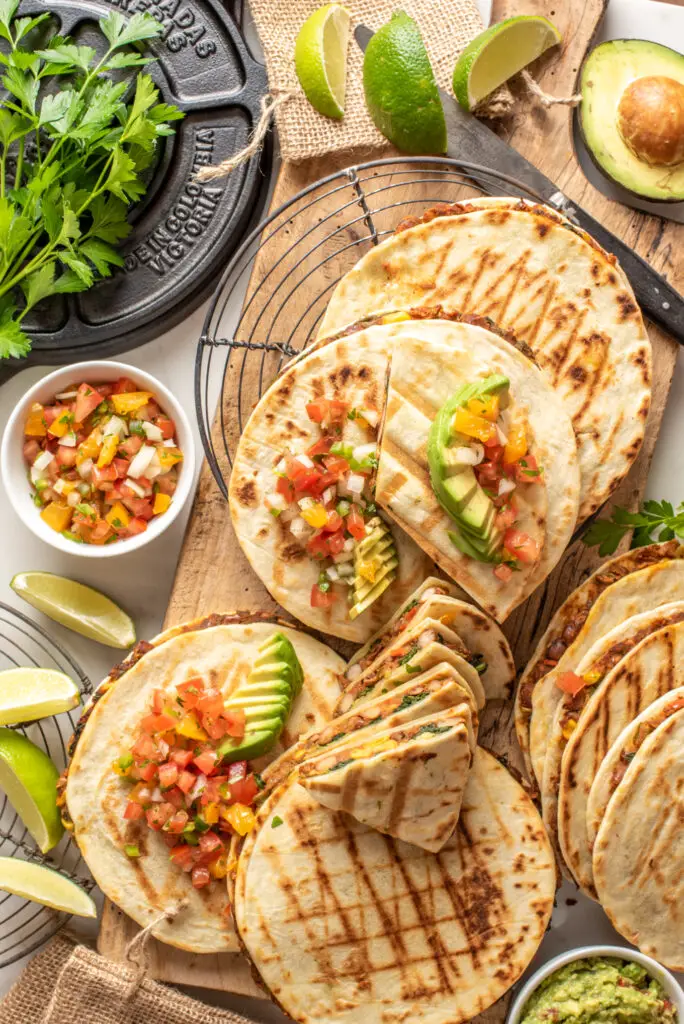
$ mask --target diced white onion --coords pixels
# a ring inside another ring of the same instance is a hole
[[[145,497],[145,489],[134,480],[130,478],[126,478],[125,483],[137,496],[142,498]]]
[[[138,796],[139,802],[145,803],[149,802],[152,798],[153,791],[151,787],[142,787],[138,792]]]
[[[177,446],[174,438],[170,438],[172,439],[165,439],[163,442],[163,447],[165,447],[172,448]]]
[[[160,428],[151,422],[144,421],[142,424],[142,428],[146,435],[147,439],[155,442],[163,441],[163,434]]]
[[[349,682],[353,682],[361,676],[362,670],[361,666],[358,663],[349,667],[346,673],[346,677]]]
[[[151,802],[156,803],[160,803],[164,802],[164,797],[160,788],[159,787],[155,787],[152,792],[150,798]]]
[[[275,491],[268,494],[265,500],[268,507],[277,509],[282,511],[288,508],[288,504],[284,496],[278,492]]]
[[[80,495],[84,497],[89,496],[91,492],[91,488],[90,484],[84,481],[80,481],[77,486],[77,490]]]
[[[296,461],[297,461],[306,468],[314,468],[314,463],[312,459],[308,455],[304,454],[300,454],[296,456]]]
[[[343,498],[348,498],[352,497],[351,493],[348,488],[347,484],[347,480],[344,478],[339,478],[337,485],[337,491],[338,497]]]
[[[459,447],[454,450],[454,457],[460,464],[464,465],[475,466],[480,464],[484,457],[484,449],[482,445],[473,445],[472,447],[468,446]]]
[[[82,496],[78,490],[73,490],[67,497],[67,503],[70,507],[74,507],[82,500]]]
[[[352,551],[343,551],[333,556],[332,555],[334,563],[338,566],[343,563],[352,562],[354,558],[354,555]]]
[[[145,474],[145,472],[150,464],[156,453],[156,449],[154,447],[143,445],[133,458],[129,466],[128,472],[128,476],[135,479]]]
[[[86,459],[77,466],[77,470],[79,474],[82,479],[87,479],[90,475],[93,468],[93,460],[90,458]]]
[[[190,800],[193,801],[197,799],[203,793],[206,788],[207,782],[207,777],[203,774],[199,774],[195,783],[189,794]]]
[[[323,492],[321,496],[321,500],[324,505],[328,505],[335,499],[336,495],[336,491],[334,487],[329,487]]]
[[[156,479],[159,476],[164,472],[161,467],[155,466],[151,464],[146,471],[145,476],[150,480]]]
[[[52,485],[52,489],[59,494],[63,494],[65,487],[65,481],[59,477]]]
[[[335,566],[331,566],[326,569],[326,574],[329,580],[333,582],[337,582],[340,578],[338,570]]]
[[[62,446],[71,448],[76,447],[77,443],[77,437],[75,432],[71,431],[66,433],[63,437],[59,439],[58,444]]]
[[[111,416],[103,428],[103,436],[114,435],[121,437],[125,436],[128,432],[126,424],[124,420],[117,416]]]
[[[78,392],[75,390],[71,391],[55,394],[55,398],[59,400],[64,400],[71,399],[77,397]]]
[[[379,413],[373,410],[366,409],[362,409],[360,412],[360,416],[372,427],[378,426],[379,418]]]
[[[280,512],[279,520],[284,523],[288,523],[292,521],[297,515],[297,511],[296,506],[288,506]]]
[[[337,571],[340,578],[349,577],[354,575],[354,570],[353,565],[349,562],[342,562],[337,567]]]
[[[418,640],[418,647],[421,649],[434,642],[437,640],[437,634],[435,630],[425,630],[420,636]]]
[[[46,469],[54,459],[54,455],[49,451],[42,451],[36,458],[34,461],[33,466],[37,471],[42,471]]]
[[[362,462],[370,456],[377,453],[377,443],[368,443],[356,447],[353,451],[353,458],[358,462]]]
[[[285,473],[287,468],[287,464],[285,458],[281,458],[281,459],[278,463],[275,468],[275,472],[279,474]]]
[[[344,543],[344,552],[353,552],[355,545],[356,541],[352,538],[347,538]]]
[[[315,499],[311,497],[307,496],[298,500],[298,504],[301,510],[305,510],[314,507],[317,503]]]
[[[497,424],[497,433],[499,444],[505,446],[508,442],[508,437],[501,428]]]
[[[168,754],[170,749],[169,744],[163,739],[159,739],[157,742],[157,746],[160,753],[165,759]]]
[[[355,495],[361,495],[363,492],[365,484],[365,477],[359,474],[350,473],[347,478],[346,485],[349,492]]]
[[[47,475],[44,470],[40,470],[33,466],[30,469],[30,477],[31,483],[35,484],[46,479]]]
[[[516,485],[514,481],[507,479],[501,479],[499,482],[498,491],[498,495],[501,496],[511,493],[515,489]]]
[[[297,537],[307,536],[312,531],[312,527],[300,516],[296,516],[290,523],[290,531]]]

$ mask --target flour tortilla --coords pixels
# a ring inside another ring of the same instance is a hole
[[[576,638],[553,669],[535,686],[532,699],[533,707],[530,728],[530,755],[537,780],[542,786],[545,760],[556,708],[563,694],[556,684],[557,677],[564,671],[574,670],[584,656],[605,633],[641,612],[684,599],[684,560],[675,559],[662,561],[633,573],[619,580],[597,598]]]
[[[587,805],[587,836],[593,850],[598,832],[612,797],[623,778],[636,752],[645,741],[660,724],[684,708],[684,686],[670,691],[650,705],[623,729],[604,758],[591,788]]]
[[[242,943],[268,991],[286,1013],[302,1024],[387,1024],[389,1007],[394,1021],[411,1020],[412,1024],[460,1024],[490,1006],[517,981],[538,948],[551,914],[555,889],[553,857],[536,809],[524,790],[492,756],[478,747],[464,796],[459,827],[439,855],[389,838],[319,804],[292,777],[274,792],[259,813],[257,828],[245,838],[237,869],[234,915]],[[272,828],[276,815],[284,824]]]
[[[436,853],[444,846],[456,827],[476,741],[469,706],[465,703],[434,715],[420,717],[410,724],[383,730],[369,740],[359,739],[358,744],[334,753],[324,753],[302,765],[298,776],[300,784],[321,804],[331,810],[348,813],[359,822],[392,837]]]
[[[583,520],[599,508],[627,474],[643,440],[651,393],[651,349],[643,320],[626,277],[616,268],[614,258],[547,208],[507,209],[493,207],[437,217],[401,231],[372,249],[338,283],[321,324],[319,337],[329,336],[365,316],[393,309],[441,305],[446,309],[487,316],[531,346],[544,372],[561,398],[577,435],[582,482],[579,520]]]
[[[648,636],[668,626],[684,621],[684,601],[660,606],[654,609],[635,616],[618,625],[595,643],[572,671],[581,676],[589,675],[596,678],[575,696],[563,693],[557,706],[546,752],[541,793],[543,820],[558,856],[560,865],[567,877],[571,878],[571,874],[563,863],[558,844],[558,798],[563,754],[568,741],[568,723],[579,719],[599,683],[629,652]]]
[[[191,952],[235,951],[238,947],[233,925],[224,913],[227,903],[225,887],[219,881],[201,892],[192,886],[190,876],[173,865],[161,834],[150,831],[144,822],[125,821],[122,817],[132,785],[113,772],[112,762],[131,748],[155,689],[170,690],[191,676],[201,675],[228,696],[248,676],[259,647],[278,630],[291,640],[304,671],[304,684],[279,743],[269,758],[297,740],[301,734],[328,721],[339,693],[344,661],[323,643],[285,624],[259,615],[244,617],[227,615],[188,624],[188,631],[172,630],[152,641],[152,648],[140,654],[140,648],[102,683],[79,723],[66,781],[66,810],[78,847],[103,893],[141,926],[146,926],[183,899],[189,903],[171,922],[162,921],[151,930],[155,938]],[[138,844],[142,856],[130,859],[124,851],[125,844]]]
[[[509,699],[515,676],[515,666],[508,641],[498,625],[478,608],[459,597],[460,589],[450,582],[434,577],[428,577],[410,597],[405,606],[398,609],[386,625],[367,642],[350,660],[345,677],[350,684],[386,651],[388,647],[410,622],[418,622],[428,618],[437,619],[455,630],[472,654],[482,656],[487,667],[480,673],[487,700]]]
[[[255,572],[279,604],[309,627],[362,644],[389,618],[433,568],[433,563],[401,530],[391,525],[399,562],[396,581],[365,611],[354,620],[349,619],[346,585],[332,588],[339,595],[330,608],[311,608],[310,598],[312,586],[318,581],[321,566],[307,553],[305,543],[296,539],[287,525],[271,515],[264,500],[276,490],[276,467],[290,448],[296,454],[303,452],[322,436],[319,427],[308,418],[305,404],[319,398],[334,398],[349,404],[349,408],[368,409],[380,415],[384,407],[389,339],[357,336],[337,342],[309,355],[289,367],[264,394],[246,424],[236,450],[229,492],[230,510],[236,537]],[[365,419],[345,420],[340,439],[355,446],[372,442],[374,431],[368,430]]]
[[[492,332],[471,324],[427,319],[377,327],[369,330],[392,332],[397,339],[392,358],[385,423],[382,433],[375,501],[456,581],[492,616],[501,622],[551,572],[570,540],[577,521],[580,482],[575,435],[569,419],[558,406],[556,395],[536,366],[509,343]],[[511,414],[522,414],[531,428],[531,449],[544,473],[514,492],[519,511],[517,526],[540,545],[540,560],[533,565],[521,565],[508,582],[499,581],[493,574],[493,566],[461,554],[447,535],[455,524],[436,499],[431,485],[427,453],[428,434],[440,407],[464,385],[497,373],[506,375],[511,383],[509,398]]]
[[[682,548],[678,541],[670,541],[662,544],[655,544],[629,551],[605,562],[582,584],[574,590],[553,616],[522,675],[516,691],[515,723],[517,736],[530,777],[535,777],[530,756],[530,720],[534,690],[539,683],[557,663],[581,630],[592,607],[603,592],[623,577],[662,560],[682,557]]]
[[[592,853],[587,830],[587,807],[590,791],[604,758],[625,726],[653,702],[673,689],[684,685],[684,622],[650,635],[628,654],[608,675],[591,698],[563,754],[558,810],[559,841],[563,857],[578,885],[589,896],[596,898],[592,867]]]
[[[630,942],[672,970],[684,971],[684,834],[682,830],[684,815],[684,711],[680,711],[665,720],[642,744],[610,801],[596,840],[593,862],[597,891],[601,902],[614,927]]]

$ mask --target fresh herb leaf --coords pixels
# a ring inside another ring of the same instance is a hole
[[[649,500],[644,502],[639,511],[633,512],[618,506],[614,507],[609,519],[598,519],[591,524],[582,537],[583,542],[588,546],[599,546],[599,555],[604,556],[613,554],[625,536],[632,530],[631,548],[636,548],[656,542],[663,542],[677,538],[684,541],[684,501],[675,509],[670,502]]]
[[[285,823],[280,816],[276,815],[271,819],[271,826],[273,829],[280,826]]]

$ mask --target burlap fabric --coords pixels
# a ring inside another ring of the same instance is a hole
[[[198,1002],[169,987],[147,979],[141,980],[134,969],[107,960],[82,945],[77,946],[64,937],[58,936],[32,960],[0,1005],[0,1024],[252,1024],[245,1017]]]
[[[296,35],[305,20],[324,0],[250,0],[250,6],[265,54],[271,91],[275,97],[291,91],[294,97],[280,105],[276,113],[282,157],[295,162],[335,152],[383,148],[389,145],[373,124],[365,106],[362,79],[363,54],[353,38],[350,42],[345,117],[339,122],[317,114],[306,100],[297,80],[294,65],[294,50]],[[352,26],[362,22],[375,31],[387,20],[398,6],[417,21],[431,59],[439,85],[451,92],[451,79],[457,55],[472,38],[482,30],[483,25],[474,0],[370,0],[343,0],[352,17]]]

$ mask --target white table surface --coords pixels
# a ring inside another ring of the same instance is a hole
[[[67,575],[105,591],[129,611],[136,623],[139,638],[150,637],[159,631],[170,594],[190,504],[166,534],[140,552],[101,563],[58,552],[38,540],[18,519],[4,494],[0,498],[0,600],[26,611],[28,607],[12,593],[8,581],[19,571],[39,569]],[[191,420],[195,422],[193,387],[194,359],[205,311],[204,305],[176,328],[152,342],[117,358],[158,376],[182,402]],[[679,503],[684,497],[682,438],[684,434],[684,361],[680,356],[648,483],[647,496]],[[600,38],[639,37],[670,45],[684,39],[684,8],[649,0],[611,0]],[[619,941],[601,910],[566,884],[559,892],[553,926],[544,941],[535,964],[561,951],[583,943]],[[117,658],[117,652],[84,639],[31,612],[68,648],[93,681],[103,678]],[[29,386],[49,372],[51,368],[28,368],[0,387],[0,431],[4,428],[11,410]],[[265,1021],[285,1020],[275,1008],[259,1001],[203,992],[206,1001],[232,1007]],[[0,997],[16,977],[25,961],[0,970]],[[488,0],[480,0],[484,15],[488,10]]]

